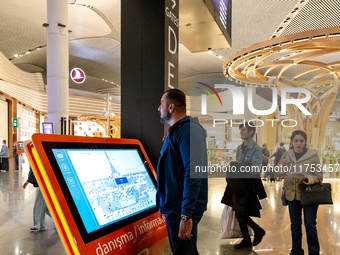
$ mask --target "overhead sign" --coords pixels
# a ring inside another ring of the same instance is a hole
[[[78,68],[74,68],[70,73],[71,78],[74,82],[79,84],[84,82],[86,77],[85,74],[85,73],[82,69]]]
[[[208,8],[215,20],[215,21],[221,30],[221,32],[225,35],[223,36],[229,35],[229,37],[231,37],[231,11],[232,11],[231,7],[232,1],[230,0],[209,0],[212,4],[214,8],[214,10]],[[219,15],[214,15],[214,11],[217,14]],[[219,21],[218,23],[217,17],[219,17]],[[227,41],[230,38],[226,37]],[[210,5],[206,3],[207,7],[208,6]]]
[[[17,128],[18,127],[18,123],[17,118],[13,118],[12,123],[13,121],[13,128]]]
[[[177,3],[176,5],[176,0],[165,0],[165,15],[166,13],[165,20],[165,90],[168,90],[170,88],[178,88],[178,48],[179,20],[178,15],[179,17],[179,8]]]
[[[45,134],[54,134],[53,127],[53,123],[51,122],[44,122],[43,124],[42,122],[43,132]]]

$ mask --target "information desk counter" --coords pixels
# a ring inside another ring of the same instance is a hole
[[[26,153],[62,240],[68,254],[101,255],[111,254],[144,255],[161,254],[168,242],[165,221],[159,215],[155,200],[156,194],[156,174],[139,140],[72,136],[41,134],[34,134],[31,141],[25,141],[24,145]]]

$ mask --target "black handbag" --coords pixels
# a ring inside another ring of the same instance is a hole
[[[189,255],[187,254],[194,255],[199,255],[199,254],[196,248],[195,248],[193,243],[191,239],[185,238],[180,240],[179,244],[173,254],[174,255]]]
[[[318,183],[311,185],[307,185],[303,183],[302,182],[299,186],[301,197],[301,206],[312,205],[329,204],[333,204],[331,190],[331,184],[327,183]]]
[[[283,206],[287,206],[288,204],[288,202],[285,196],[286,192],[285,183],[286,180],[284,178],[284,182],[282,187],[282,191],[281,198],[282,204]]]
[[[282,193],[281,197],[282,203],[283,206],[287,206],[288,204],[288,202],[286,198],[285,197],[286,190],[285,187],[282,187]]]

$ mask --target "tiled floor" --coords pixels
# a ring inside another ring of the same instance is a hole
[[[198,247],[201,255],[246,254],[273,254],[277,255],[282,254],[289,254],[289,250],[291,245],[289,216],[287,207],[281,206],[280,193],[282,183],[269,183],[265,182],[265,187],[268,195],[268,199],[262,200],[262,218],[254,218],[257,223],[267,231],[267,233],[261,244],[252,249],[240,250],[234,250],[233,245],[241,240],[235,239],[222,240],[219,238],[220,226],[220,219],[223,206],[220,202],[225,186],[225,179],[209,179],[209,198],[208,211],[205,213],[199,226],[199,234]],[[31,184],[25,191],[21,186],[27,177],[27,165],[22,172],[18,172],[0,173],[0,255],[7,255],[17,254],[28,255],[61,255],[66,253],[56,230],[52,219],[47,216],[47,224],[48,230],[36,233],[30,233],[29,229],[33,224],[32,213],[34,201],[35,191]],[[320,206],[318,212],[318,217],[317,221],[322,255],[340,255],[340,180],[326,180],[324,181],[332,183],[334,205],[330,206]],[[308,255],[305,233],[303,239],[303,244],[305,251]],[[171,254],[168,246],[163,254],[166,255]]]

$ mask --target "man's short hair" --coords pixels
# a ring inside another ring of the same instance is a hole
[[[251,138],[253,138],[254,134],[255,136],[256,128],[252,122],[245,122],[244,124],[240,124],[239,127],[239,129],[244,128],[242,127],[246,126],[249,133],[252,129],[253,130],[253,134],[251,134]]]
[[[280,142],[280,146],[284,146],[284,142]]]
[[[178,89],[171,89],[164,92],[167,94],[166,97],[166,101],[168,105],[172,103],[173,104],[175,105],[178,112],[186,112],[186,98],[185,93]]]
[[[6,140],[3,140],[3,143],[6,144]]]

